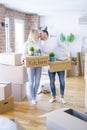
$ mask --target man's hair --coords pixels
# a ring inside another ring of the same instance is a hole
[[[49,34],[47,30],[42,30],[43,32],[47,34],[48,37],[49,35]]]

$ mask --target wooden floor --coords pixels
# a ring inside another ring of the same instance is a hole
[[[80,77],[67,77],[66,80],[65,98],[67,100],[67,104],[66,105],[62,105],[59,101],[59,93],[58,82],[56,83],[57,85],[57,95],[58,95],[57,97],[58,101],[53,103],[49,103],[48,101],[51,97],[51,95],[49,94],[40,94],[38,95],[39,101],[36,105],[31,105],[30,101],[29,103],[27,96],[24,101],[18,102],[14,102],[14,110],[12,110],[6,113],[5,113],[1,115],[9,118],[14,118],[27,130],[46,130],[46,118],[43,118],[39,117],[39,116],[51,111],[58,109],[67,107],[76,109],[81,112],[85,113],[85,107],[84,98],[85,100],[84,94],[85,88],[84,83],[84,79],[81,75]],[[48,77],[44,75],[43,77],[42,75],[42,80],[46,78],[47,79]]]

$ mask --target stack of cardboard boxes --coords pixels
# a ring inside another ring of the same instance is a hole
[[[12,85],[12,96],[13,96],[15,101],[20,101],[24,99],[26,95],[26,83],[28,80],[26,69],[22,64],[21,66],[21,53],[0,53],[0,82],[10,82]]]

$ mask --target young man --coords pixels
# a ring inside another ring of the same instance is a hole
[[[42,49],[45,54],[49,54],[49,52],[53,51],[55,54],[56,59],[65,55],[67,55],[68,58],[68,54],[66,53],[67,51],[65,46],[59,42],[58,43],[58,39],[57,38],[53,38],[49,37],[49,35],[48,31],[44,30],[42,32],[41,30],[40,37],[42,41],[43,39]],[[50,69],[48,69],[48,73],[50,81],[50,85],[51,89],[52,97],[49,101],[51,103],[55,102],[56,100],[56,92],[55,79],[56,73],[59,77],[60,87],[60,102],[63,104],[67,103],[66,102],[64,99],[65,82],[65,71],[50,72]]]

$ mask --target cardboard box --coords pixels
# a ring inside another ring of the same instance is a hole
[[[14,108],[14,100],[13,96],[11,96],[5,99],[0,101],[0,114],[8,111]]]
[[[85,56],[84,53],[83,55],[81,51],[80,56],[81,67],[81,71],[82,75],[84,75],[85,67],[84,69],[85,63]]]
[[[2,100],[12,95],[12,88],[11,83],[3,82],[5,83],[0,83],[0,100]]]
[[[4,82],[4,81],[13,83],[18,84],[23,84],[27,82],[28,80],[26,68],[23,66],[14,66],[0,65],[0,82]]]
[[[77,63],[76,65],[75,62],[71,62],[71,69],[69,70],[67,70],[67,77],[74,76],[78,76],[79,75]]]
[[[49,57],[46,55],[42,56],[26,56],[25,63],[25,67],[37,67],[44,66],[48,66]]]
[[[65,70],[67,70],[71,69],[71,60],[65,60],[63,61],[59,61],[49,62],[50,71],[53,72]]]
[[[9,52],[11,53],[0,53],[0,64],[11,65],[16,66],[21,65],[21,58],[22,54],[20,53],[13,53]]]
[[[81,52],[77,52],[77,65],[78,75],[82,75],[81,66],[81,59],[80,55],[81,57]]]
[[[71,70],[67,70],[67,77],[73,76],[77,76],[82,75],[81,66],[81,56],[80,58],[81,54],[82,53],[78,52],[77,53],[76,57],[72,57],[71,66]]]
[[[56,110],[52,112],[50,112],[42,116],[42,117],[46,117],[47,119],[47,130],[87,130],[87,115],[85,114],[83,114],[75,110],[68,108],[64,109],[62,109]]]
[[[12,95],[14,96],[14,100],[17,101],[22,101],[26,96],[26,83],[24,84],[12,84]]]

